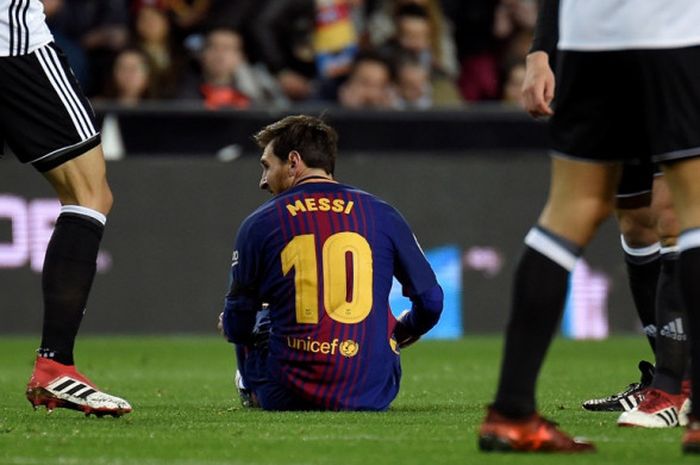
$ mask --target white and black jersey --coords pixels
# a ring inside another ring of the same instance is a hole
[[[588,51],[676,48],[700,45],[700,0],[560,0],[559,17],[559,40],[558,49],[563,50]]]
[[[53,37],[45,21],[43,3],[39,0],[0,0],[0,56],[16,56],[29,54],[40,47],[53,41]]]

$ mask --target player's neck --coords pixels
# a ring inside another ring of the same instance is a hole
[[[308,170],[300,175],[299,179],[295,180],[294,186],[311,182],[336,182],[331,175],[327,173],[323,170]]]

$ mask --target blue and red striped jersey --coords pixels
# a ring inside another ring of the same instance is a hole
[[[324,409],[341,410],[384,410],[398,393],[401,372],[398,349],[392,336],[395,322],[387,303],[394,275],[401,282],[406,296],[419,295],[437,285],[436,278],[407,223],[398,211],[377,197],[347,185],[329,182],[308,182],[294,187],[265,203],[244,221],[237,236],[232,269],[232,292],[251,302],[235,311],[255,311],[263,302],[269,305],[271,324],[268,367],[269,375],[296,395]]]

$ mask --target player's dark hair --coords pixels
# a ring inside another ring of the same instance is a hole
[[[292,151],[297,151],[306,165],[312,168],[321,168],[330,174],[334,174],[338,137],[336,131],[319,118],[306,115],[292,115],[282,119],[265,127],[253,137],[259,147],[265,148],[269,143],[273,143],[273,153],[286,164],[288,155]]]

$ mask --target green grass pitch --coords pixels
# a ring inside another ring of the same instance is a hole
[[[681,430],[642,430],[616,427],[614,413],[588,413],[579,408],[580,401],[593,395],[608,394],[637,379],[636,361],[650,354],[641,336],[597,342],[557,341],[549,355],[539,385],[539,403],[542,413],[560,422],[564,430],[593,439],[600,452],[586,456],[485,454],[476,451],[476,431],[495,388],[501,348],[500,338],[472,337],[456,342],[422,342],[404,351],[402,390],[388,413],[270,413],[242,410],[232,388],[233,356],[229,345],[215,337],[83,337],[76,348],[80,368],[105,390],[128,399],[136,410],[122,419],[88,417],[73,411],[57,410],[48,416],[45,410],[33,411],[22,393],[31,368],[35,338],[4,338],[0,342],[0,465],[104,465],[335,464],[339,465],[410,464],[648,464],[695,463],[699,459],[680,455]]]

